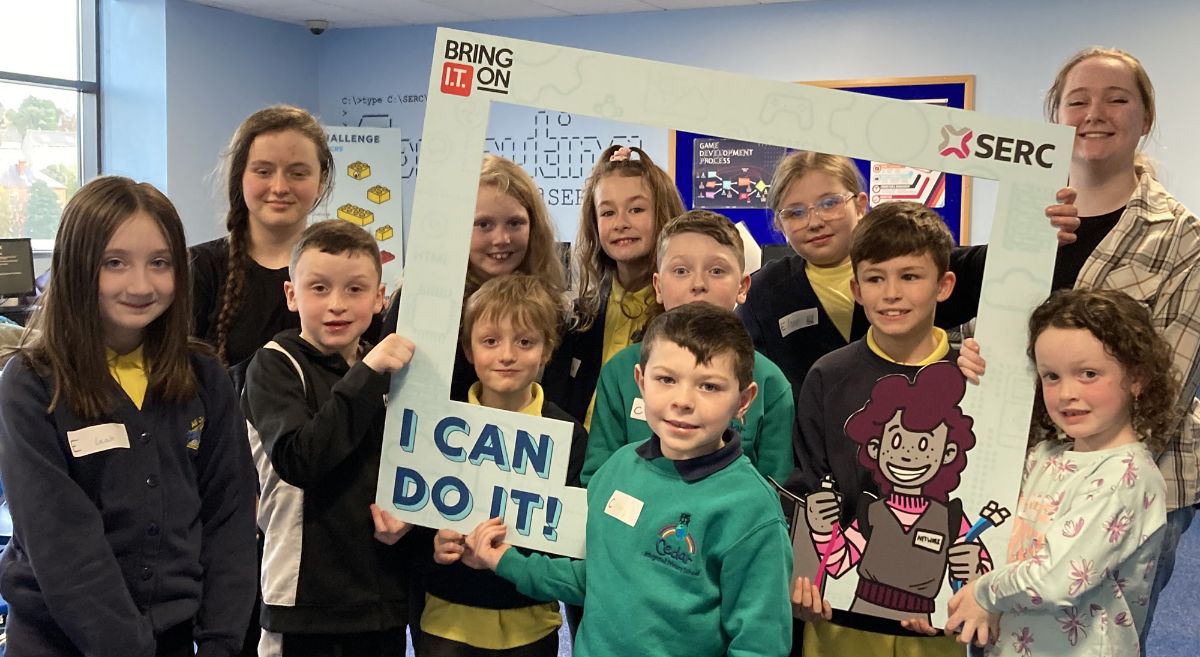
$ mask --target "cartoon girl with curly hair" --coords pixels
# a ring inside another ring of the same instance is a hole
[[[922,368],[912,382],[903,374],[888,375],[875,383],[869,402],[846,421],[845,434],[859,445],[859,462],[868,470],[879,487],[882,497],[864,496],[858,503],[858,514],[849,527],[839,527],[840,501],[830,484],[806,497],[806,515],[816,549],[826,572],[837,579],[857,565],[859,579],[851,611],[898,620],[923,619],[928,623],[946,574],[960,585],[990,570],[991,562],[981,543],[973,540],[984,525],[999,524],[1008,513],[991,501],[980,514],[986,517],[974,528],[964,516],[960,499],[951,499],[967,463],[966,454],[976,443],[971,420],[959,406],[965,390],[965,380],[955,365],[944,361]]]

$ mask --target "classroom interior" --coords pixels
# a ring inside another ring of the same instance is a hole
[[[528,0],[473,2],[469,0],[406,0],[394,4],[411,9],[400,17],[311,0],[268,2],[224,0],[97,0],[98,171],[153,183],[177,204],[191,245],[223,235],[222,179],[215,171],[222,149],[243,117],[264,106],[281,102],[309,109],[327,124],[399,128],[406,162],[402,198],[407,233],[437,26],[455,28],[785,81],[875,80],[900,77],[974,75],[974,110],[1007,117],[1043,120],[1043,96],[1057,68],[1071,54],[1089,45],[1116,46],[1140,57],[1156,87],[1158,124],[1143,145],[1164,185],[1191,209],[1200,207],[1200,124],[1192,116],[1200,91],[1195,82],[1195,59],[1186,47],[1200,22],[1200,4],[1190,0],[1090,0],[1086,2],[1023,0],[993,3],[927,0],[899,4],[888,0],[768,2],[748,0]],[[496,112],[490,117],[489,137],[543,169],[538,181],[562,189],[579,188],[591,165],[584,150],[563,152],[560,146],[581,135],[633,139],[660,162],[669,159],[672,135],[664,129],[617,122],[606,128],[572,126],[572,117],[522,108]],[[1194,589],[1200,585],[1200,530],[1193,526],[1180,544],[1174,577],[1160,602],[1146,652],[1153,655],[1192,655],[1200,638]],[[995,192],[982,183],[971,197],[969,243],[987,242]],[[565,194],[554,214],[561,241],[573,237],[579,197]],[[45,251],[38,251],[34,269],[41,272],[49,262]],[[316,19],[330,23],[317,35],[305,21]],[[0,34],[20,27],[0,21]]]

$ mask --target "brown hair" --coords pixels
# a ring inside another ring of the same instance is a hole
[[[670,238],[676,235],[686,233],[694,233],[708,236],[718,243],[729,248],[734,252],[737,263],[744,272],[745,265],[744,242],[739,232],[730,219],[716,212],[701,209],[689,211],[670,220],[659,233],[656,247],[657,265],[661,266],[662,257]]]
[[[489,154],[484,156],[478,185],[494,187],[497,192],[510,196],[523,206],[530,220],[528,248],[525,256],[515,271],[540,277],[556,297],[565,291],[565,271],[558,251],[553,225],[536,183],[523,168],[510,160],[499,156]],[[484,278],[468,267],[467,281],[464,297],[470,297],[484,282]]]
[[[616,262],[604,252],[599,239],[595,192],[598,182],[611,175],[641,178],[653,196],[653,240],[657,241],[657,236],[667,221],[683,213],[685,209],[676,187],[668,174],[656,165],[641,148],[631,146],[630,151],[638,157],[613,161],[612,157],[622,146],[612,145],[602,152],[585,183],[581,200],[582,212],[575,245],[574,256],[579,282],[576,309],[575,331],[585,331],[592,326],[601,312],[606,301],[599,296],[604,279],[615,275]],[[656,253],[650,253],[650,263],[657,262]]]
[[[857,204],[857,196],[863,192],[864,186],[861,175],[853,160],[844,156],[808,151],[796,151],[787,155],[775,168],[767,198],[768,204],[773,214],[773,225],[778,231],[782,232],[778,213],[788,188],[795,182],[811,171],[818,171],[826,173],[842,183],[848,191],[856,195],[853,201]]]
[[[243,121],[234,134],[224,154],[222,168],[225,175],[228,204],[225,225],[228,234],[228,255],[224,291],[217,319],[217,352],[222,361],[227,361],[228,337],[232,323],[243,303],[245,272],[249,265],[249,212],[243,190],[242,180],[247,166],[250,149],[256,138],[262,134],[294,130],[311,140],[317,150],[322,191],[314,204],[314,208],[327,198],[332,189],[334,164],[326,134],[317,119],[303,109],[284,105],[276,105],[259,110]]]
[[[65,206],[56,235],[47,290],[23,338],[26,354],[37,371],[52,380],[53,392],[48,410],[52,411],[61,401],[84,419],[97,419],[112,409],[116,399],[114,386],[99,383],[112,380],[105,352],[103,320],[100,313],[98,286],[104,254],[115,230],[137,213],[145,213],[157,223],[168,245],[174,278],[174,298],[166,310],[146,327],[142,346],[149,391],[168,402],[183,402],[195,393],[197,382],[189,360],[189,327],[191,319],[191,299],[186,242],[181,220],[173,204],[152,185],[117,176],[95,178],[79,190]]]
[[[719,308],[707,302],[685,304],[665,312],[653,319],[647,327],[640,354],[640,365],[644,369],[658,340],[668,340],[695,355],[697,364],[708,365],[714,357],[724,353],[732,354],[734,362],[734,372],[741,390],[746,389],[753,381],[755,354],[752,341],[743,324],[731,310]]]
[[[461,326],[460,340],[465,351],[469,351],[472,330],[476,323],[483,321],[497,321],[507,319],[515,325],[538,331],[542,335],[545,347],[543,358],[548,360],[560,342],[559,328],[562,324],[565,311],[564,298],[561,291],[555,290],[541,277],[524,274],[512,274],[495,277],[485,282],[468,300],[464,308]]]
[[[950,255],[954,246],[953,238],[941,217],[934,211],[919,203],[908,201],[897,201],[882,204],[872,209],[861,219],[853,231],[850,252],[850,256],[856,277],[859,264],[863,262],[881,263],[899,257],[929,254],[937,268],[939,277],[948,272]]]
[[[659,269],[670,238],[683,233],[695,233],[708,236],[718,243],[731,249],[741,270],[738,275],[744,273],[745,265],[744,242],[730,219],[718,213],[702,209],[689,211],[670,220],[660,231],[656,247],[656,264]],[[646,308],[646,320],[647,324],[664,311],[665,307],[657,300]]]
[[[1147,123],[1147,136],[1153,131],[1156,119],[1156,104],[1154,87],[1143,65],[1135,56],[1121,49],[1091,46],[1076,53],[1061,66],[1044,98],[1044,109],[1047,120],[1053,123],[1058,123],[1058,114],[1063,96],[1068,91],[1065,87],[1068,75],[1075,66],[1088,59],[1099,57],[1113,59],[1127,66],[1135,82],[1138,94],[1141,100]],[[1153,176],[1154,170],[1148,157],[1140,151],[1135,155],[1135,164],[1146,170]]]
[[[1174,405],[1180,389],[1180,380],[1172,366],[1172,349],[1154,328],[1148,308],[1122,292],[1105,289],[1072,289],[1055,292],[1033,311],[1029,320],[1029,337],[1027,355],[1036,365],[1035,345],[1038,338],[1048,327],[1087,330],[1104,345],[1105,351],[1122,365],[1129,380],[1140,383],[1142,393],[1136,397],[1131,413],[1131,422],[1140,439],[1156,452],[1164,446],[1181,419]],[[1048,415],[1040,384],[1036,387],[1031,445],[1059,432]]]
[[[377,243],[366,231],[359,227],[339,219],[332,219],[315,223],[307,227],[293,247],[289,265],[289,276],[294,279],[297,264],[303,252],[314,249],[326,254],[351,256],[360,255],[368,257],[374,265],[379,279],[383,278],[380,253]]]

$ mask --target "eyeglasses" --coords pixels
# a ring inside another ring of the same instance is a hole
[[[845,193],[829,195],[822,198],[812,205],[783,208],[775,214],[780,221],[797,222],[803,224],[809,222],[814,214],[825,220],[837,219],[843,216],[845,203],[856,196],[852,193],[846,191]]]

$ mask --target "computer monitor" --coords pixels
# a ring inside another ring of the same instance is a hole
[[[10,297],[28,295],[35,291],[34,278],[34,267],[31,240],[27,238],[0,238],[0,297]]]

